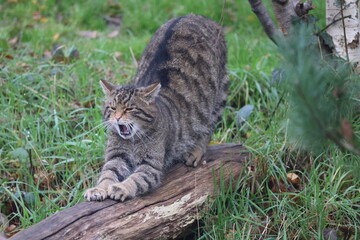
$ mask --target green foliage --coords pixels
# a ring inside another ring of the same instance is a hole
[[[314,34],[312,28],[306,24],[299,24],[293,30],[288,38],[280,40],[280,51],[283,57],[284,84],[289,101],[289,136],[294,144],[304,149],[312,151],[317,154],[326,150],[331,142],[337,143],[340,147],[350,150],[343,143],[347,144],[351,147],[358,142],[357,137],[350,126],[355,120],[359,105],[360,79],[352,70],[352,66],[341,59],[321,55],[325,54],[319,50],[319,43],[318,39]],[[353,173],[360,172],[359,164],[354,164],[356,168]]]

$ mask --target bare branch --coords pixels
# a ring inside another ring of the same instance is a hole
[[[270,17],[269,14],[263,4],[261,0],[248,0],[252,8],[252,10],[256,15],[258,18],[264,29],[264,30],[270,39],[276,44],[275,37],[281,35],[279,30],[276,27],[274,23]]]

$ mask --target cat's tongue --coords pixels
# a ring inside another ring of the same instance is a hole
[[[127,127],[124,125],[119,125],[120,131],[121,133],[125,135],[130,134],[130,132],[128,128],[129,127]]]

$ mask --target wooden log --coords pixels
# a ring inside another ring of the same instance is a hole
[[[123,239],[172,239],[178,236],[200,217],[200,211],[206,204],[207,200],[212,198],[217,192],[214,186],[214,174],[219,181],[220,175],[227,183],[232,177],[236,180],[240,176],[245,160],[250,154],[239,144],[221,144],[219,145],[209,146],[204,158],[207,163],[194,168],[180,164],[176,165],[168,171],[161,187],[149,194],[123,202],[117,202],[109,199],[102,202],[83,202],[53,215],[33,226],[14,235],[11,239],[17,240],[61,239]]]

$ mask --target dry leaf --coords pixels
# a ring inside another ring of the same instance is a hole
[[[119,30],[115,30],[113,31],[107,35],[109,38],[113,38],[119,35]]]
[[[37,11],[38,12],[34,12],[32,15],[33,20],[40,20],[42,16],[41,17],[41,13]]]
[[[9,39],[8,42],[9,45],[13,45],[17,44],[18,40],[18,38],[16,37]]]
[[[13,231],[16,227],[17,226],[13,224],[5,228],[5,232],[9,232],[8,233]]]
[[[31,66],[26,63],[22,62],[18,62],[17,65],[19,67],[26,68],[24,69],[29,69],[30,67]]]
[[[115,52],[113,53],[115,58],[119,59],[122,55],[122,53],[120,52]]]
[[[122,17],[120,16],[115,16],[103,15],[102,17],[105,19],[108,26],[120,26],[122,22]]]
[[[36,184],[43,186],[46,186],[49,190],[51,184],[56,178],[57,177],[53,174],[55,173],[51,173],[40,171],[38,171],[38,172],[34,174],[34,177]]]
[[[352,143],[353,141],[353,132],[351,123],[346,119],[344,118],[341,122],[341,132],[344,138],[347,142]]]
[[[12,56],[7,54],[6,56],[5,54],[5,58],[13,60],[15,58]]]
[[[299,185],[300,183],[300,178],[297,174],[293,173],[288,173],[287,176],[287,180],[293,184],[295,185]]]
[[[45,56],[43,57],[50,58],[52,57],[52,54],[49,50],[45,50],[43,54]]]
[[[60,35],[61,34],[58,33],[54,34],[53,39],[53,41],[57,41],[59,39]]]
[[[271,180],[270,178],[269,184],[270,188],[273,193],[277,193],[288,192],[287,188],[283,181],[282,180],[278,181],[275,177],[271,177]]]
[[[97,105],[96,104],[94,100],[89,100],[91,101],[88,101],[83,104],[85,106],[83,107],[89,108],[93,108]]]
[[[16,233],[20,231],[20,229],[16,229],[16,225],[12,224],[10,225],[4,229],[4,232],[7,237],[11,237],[16,234]]]
[[[48,18],[44,17],[41,17],[40,20],[41,23],[45,23],[48,22]]]
[[[101,35],[96,31],[80,31],[78,34],[81,36],[86,37],[92,39],[99,37]]]

